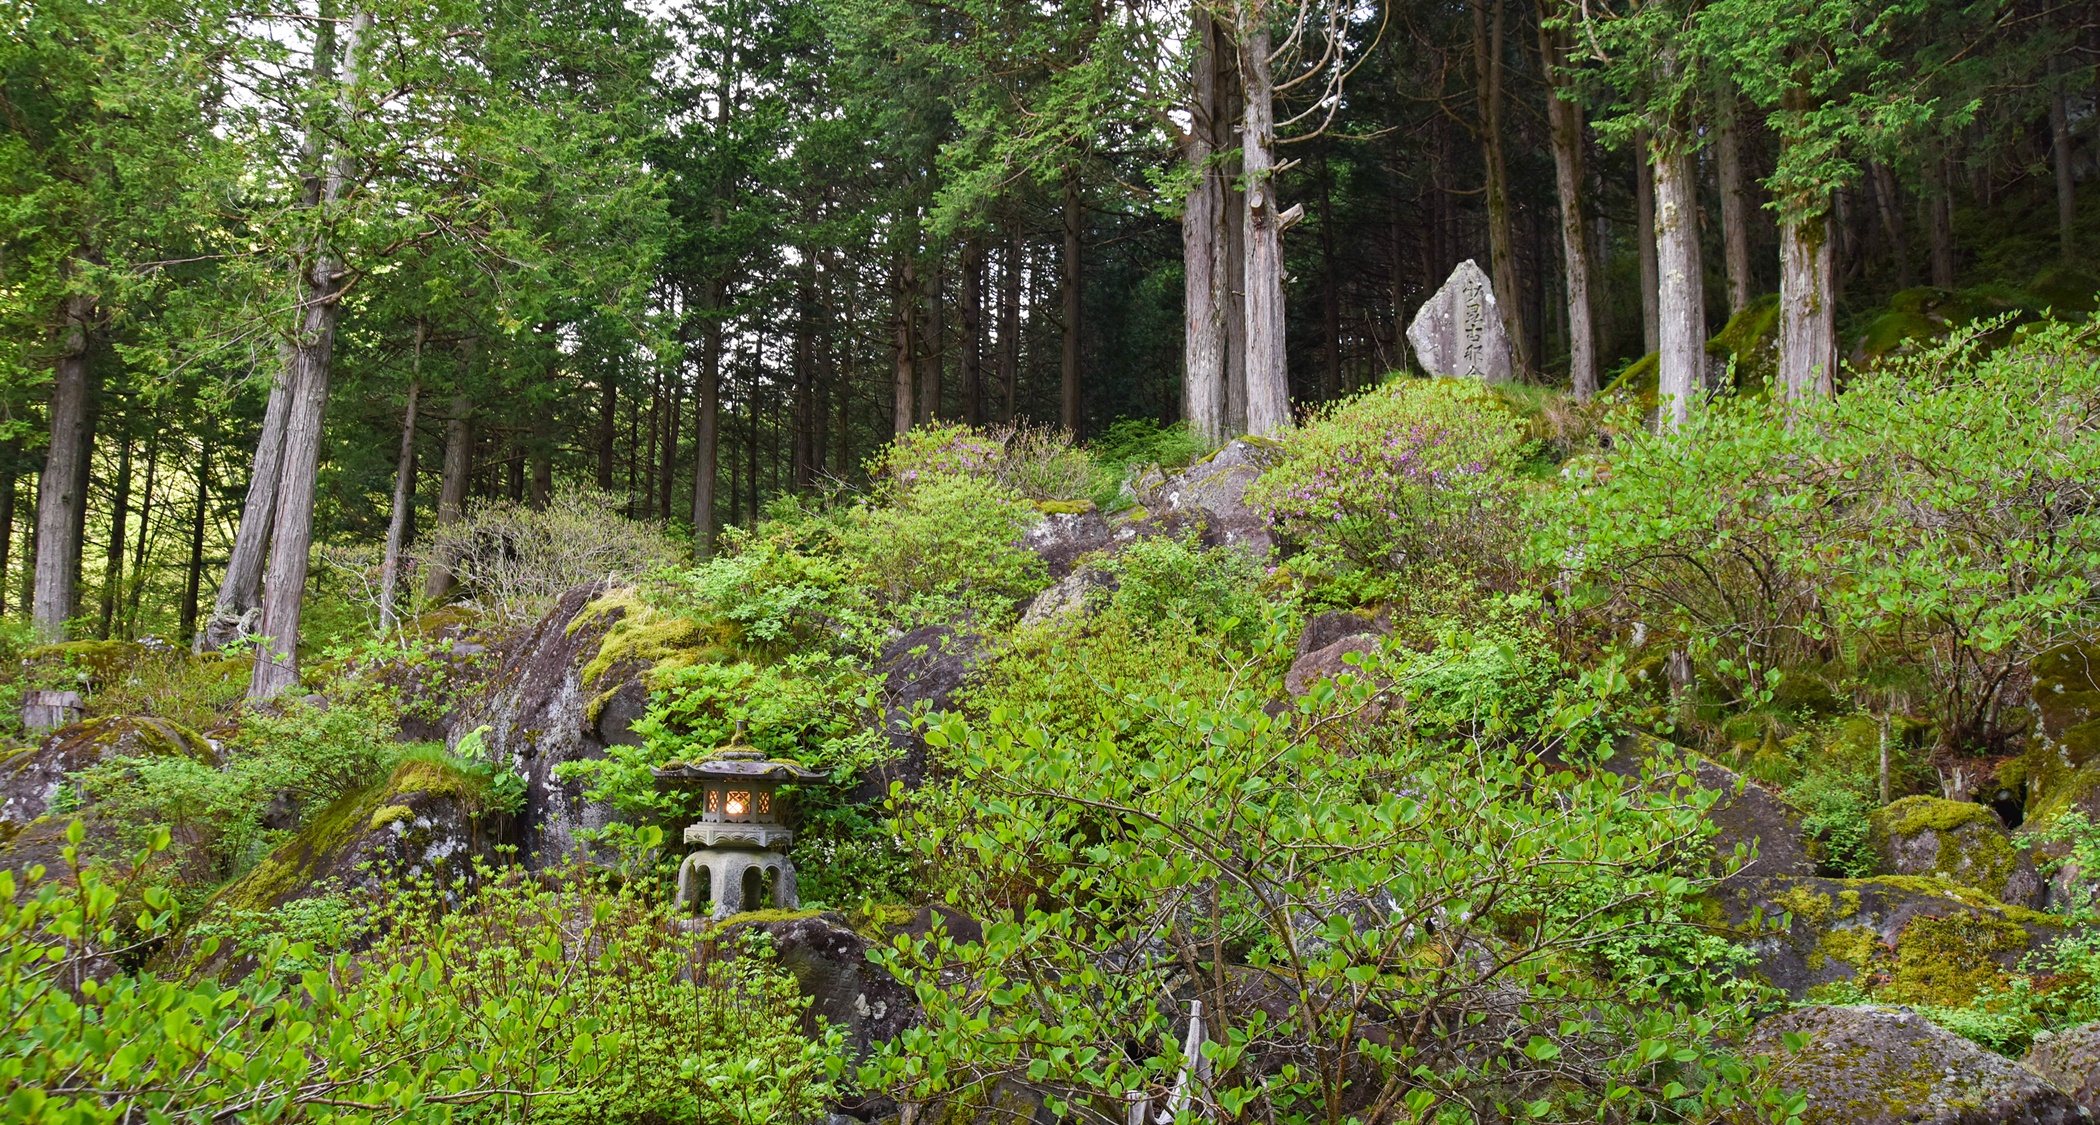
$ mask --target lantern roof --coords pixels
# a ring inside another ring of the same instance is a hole
[[[730,780],[788,782],[808,782],[828,777],[826,772],[809,769],[796,762],[780,759],[767,759],[759,751],[742,748],[724,748],[706,761],[695,763],[673,761],[650,771],[659,782],[682,782],[712,780]]]

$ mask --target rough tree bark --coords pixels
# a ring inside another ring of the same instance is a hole
[[[1887,243],[1898,289],[1910,289],[1913,283],[1907,227],[1903,218],[1899,192],[1893,172],[1885,162],[1874,162],[1870,167],[1876,204],[1883,233]]]
[[[118,471],[116,475],[108,538],[106,543],[104,575],[99,601],[99,613],[96,637],[105,641],[111,637],[120,600],[119,593],[122,582],[126,534],[130,517],[130,480],[132,473],[132,448],[129,436],[120,429]]]
[[[267,558],[281,474],[285,432],[291,401],[291,376],[298,357],[288,344],[279,349],[280,362],[271,384],[240,521],[212,613],[192,642],[197,652],[216,651],[254,632],[259,622],[262,575]]]
[[[1291,426],[1286,362],[1281,232],[1292,216],[1277,209],[1275,171],[1274,91],[1271,70],[1271,41],[1266,0],[1243,0],[1239,23],[1241,88],[1245,103],[1242,154],[1246,199],[1243,222],[1245,263],[1244,275],[1247,433],[1259,436],[1274,435]]]
[[[1060,374],[1060,425],[1067,433],[1078,436],[1080,424],[1080,374],[1082,301],[1081,296],[1082,211],[1078,168],[1074,162],[1065,168],[1062,195],[1063,247],[1060,282],[1063,328]]]
[[[13,533],[21,471],[20,439],[11,438],[0,443],[0,614],[6,611],[7,584],[4,580],[12,554]]]
[[[893,433],[901,435],[911,430],[915,420],[914,399],[915,382],[913,325],[914,321],[914,307],[918,286],[911,254],[908,249],[900,252],[898,264],[895,269],[895,292],[893,326],[894,340],[894,394]]]
[[[1516,245],[1503,139],[1504,129],[1503,62],[1507,6],[1504,0],[1492,0],[1492,14],[1488,9],[1489,0],[1471,0],[1478,117],[1476,125],[1482,149],[1492,280],[1517,377],[1525,378],[1534,370],[1529,337],[1524,321],[1522,294],[1518,286]]]
[[[191,635],[197,632],[203,568],[203,544],[208,510],[210,447],[208,439],[202,439],[195,474],[195,494],[184,595],[179,626],[180,635]]]
[[[463,517],[472,466],[473,401],[466,394],[455,394],[447,412],[436,525],[441,528],[457,524]],[[424,595],[425,601],[436,601],[448,595],[455,585],[455,576],[444,560],[430,558],[425,572]],[[469,341],[462,341],[462,351],[471,346]]]
[[[1019,333],[1022,271],[1021,264],[1021,246],[1018,236],[1009,231],[1002,263],[998,350],[999,379],[1003,396],[1001,420],[1011,423],[1016,417],[1019,356]],[[841,431],[842,439],[845,431],[842,425]]]
[[[1659,320],[1659,284],[1657,249],[1655,232],[1656,210],[1652,163],[1652,138],[1646,130],[1635,130],[1633,140],[1633,151],[1636,175],[1636,204],[1637,246],[1642,305],[1644,354],[1654,354],[1660,349]]]
[[[917,368],[918,382],[914,403],[917,421],[922,425],[933,423],[939,416],[942,402],[945,353],[944,295],[945,247],[935,244],[930,267],[923,274],[920,313],[918,321],[919,337]]]
[[[961,253],[960,302],[960,373],[962,388],[964,420],[971,426],[983,425],[983,299],[984,259],[983,244],[980,237],[973,235],[964,242]]]
[[[2060,254],[2066,264],[2074,262],[2074,236],[2076,212],[2075,187],[2073,176],[2073,144],[2065,95],[2059,90],[2051,95],[2049,109],[2052,146],[2052,160],[2057,201]]]
[[[1341,287],[1336,262],[1332,170],[1324,148],[1320,152],[1318,163],[1320,194],[1320,244],[1322,273],[1323,363],[1321,390],[1323,399],[1331,401],[1340,397],[1343,388],[1342,369]]]
[[[1554,154],[1564,268],[1572,392],[1578,401],[1587,402],[1598,391],[1596,334],[1591,293],[1593,273],[1583,196],[1585,178],[1583,166],[1584,126],[1580,103],[1559,95],[1568,88],[1563,70],[1567,56],[1567,32],[1548,29],[1542,22],[1539,32],[1540,52],[1549,82],[1546,107]]]
[[[1929,195],[1928,199],[1931,285],[1943,289],[1952,289],[1955,284],[1955,256],[1952,226],[1952,186],[1944,153],[1936,148],[1928,152],[1925,162]]]
[[[1820,208],[1806,214],[1781,219],[1781,312],[1779,329],[1780,381],[1786,397],[1798,399],[1832,392],[1836,360],[1832,266],[1827,199]]]
[[[391,633],[398,624],[395,605],[400,579],[400,563],[414,490],[415,470],[415,430],[420,389],[420,359],[425,337],[425,326],[419,319],[414,344],[411,381],[407,390],[388,529],[383,558],[379,609],[381,633]]]
[[[1684,424],[1703,384],[1705,328],[1695,159],[1687,140],[1673,130],[1660,135],[1654,157],[1657,209],[1655,233],[1658,265],[1658,305],[1660,426],[1673,431]]]
[[[1733,83],[1724,77],[1716,82],[1717,122],[1715,146],[1715,161],[1722,227],[1722,246],[1725,265],[1729,312],[1732,317],[1750,304],[1753,289],[1749,229],[1749,205],[1743,167],[1738,95]]]
[[[1228,335],[1226,321],[1231,280],[1224,227],[1227,186],[1217,160],[1220,131],[1230,125],[1223,117],[1219,72],[1222,37],[1218,23],[1207,6],[1199,2],[1191,6],[1191,73],[1190,127],[1183,139],[1184,157],[1196,175],[1184,203],[1183,229],[1184,277],[1184,353],[1183,416],[1193,433],[1206,443],[1222,441],[1227,425],[1226,391]]]
[[[64,640],[66,623],[77,612],[81,517],[85,510],[85,476],[92,443],[89,417],[89,349],[96,303],[93,297],[75,295],[60,301],[60,349],[55,361],[49,412],[49,442],[39,490],[32,599],[32,622],[39,637],[47,641]]]
[[[694,540],[702,557],[711,557],[715,549],[716,533],[715,515],[718,471],[721,366],[723,334],[719,311],[725,296],[723,282],[710,278],[705,284],[704,306],[706,317],[702,331],[702,357],[695,424],[696,449],[692,517]]]

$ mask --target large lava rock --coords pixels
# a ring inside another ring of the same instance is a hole
[[[648,674],[669,661],[690,661],[705,643],[697,624],[647,607],[630,590],[594,585],[568,590],[533,629],[500,646],[496,668],[481,693],[461,704],[448,736],[451,743],[484,726],[483,746],[527,782],[527,796],[517,823],[526,864],[544,868],[583,851],[578,831],[602,828],[614,819],[611,807],[584,799],[584,782],[556,777],[556,768],[564,763],[602,758],[609,746],[639,744],[630,727],[648,708]]]
[[[1299,656],[1285,675],[1286,692],[1295,697],[1305,695],[1318,681],[1339,679],[1344,673],[1361,677],[1381,651],[1382,641],[1375,635],[1361,634],[1343,637],[1320,649]],[[1354,653],[1360,662],[1352,664],[1344,658]]]
[[[1050,587],[1037,594],[1028,604],[1018,625],[1023,628],[1035,628],[1087,616],[1106,603],[1119,584],[1115,576],[1101,569],[1085,567],[1067,575]]]
[[[1698,784],[1722,794],[1708,815],[1718,830],[1712,842],[1717,856],[1724,858],[1754,850],[1755,855],[1729,878],[1730,884],[1774,876],[1813,876],[1816,871],[1815,855],[1802,825],[1802,814],[1771,790],[1705,758],[1696,759],[1692,770]],[[1639,779],[1645,762],[1664,746],[1653,739],[1622,738],[1614,745],[1613,754],[1601,764],[1606,771],[1631,779]]]
[[[149,717],[111,716],[90,718],[51,733],[36,746],[0,757],[0,868],[20,873],[39,863],[51,872],[61,871],[66,828],[77,815],[88,832],[81,848],[87,858],[124,860],[115,825],[106,822],[92,806],[57,815],[51,811],[71,775],[119,757],[185,756],[216,767],[219,749],[205,737],[169,720]]]
[[[1274,544],[1266,517],[1246,504],[1244,494],[1259,476],[1281,457],[1281,447],[1269,438],[1241,437],[1227,444],[1222,450],[1180,472],[1157,481],[1146,481],[1139,501],[1156,515],[1175,514],[1202,520],[1205,544],[1238,546],[1266,555]]]
[[[1105,516],[1090,506],[1083,512],[1049,512],[1024,536],[1024,545],[1041,557],[1051,578],[1061,579],[1071,574],[1085,557],[1110,549],[1116,541],[1116,533]]]
[[[2027,1067],[2070,1095],[2090,1113],[2100,1113],[2100,1023],[2088,1023],[2054,1033],[2039,1033],[2024,1061]]]
[[[880,801],[893,781],[902,782],[907,789],[916,788],[925,777],[927,749],[921,732],[913,726],[914,715],[952,709],[956,694],[990,653],[982,636],[938,624],[913,630],[888,641],[877,658],[877,667],[884,675],[884,728],[892,749],[892,757],[865,770],[848,800],[861,803]]]
[[[473,873],[475,859],[497,860],[497,847],[508,839],[506,819],[484,808],[484,784],[444,763],[413,757],[397,767],[382,783],[340,798],[314,816],[298,833],[208,902],[200,921],[275,910],[297,900],[339,894],[354,902],[380,902],[398,881],[427,877],[443,885],[463,888]],[[208,957],[188,941],[170,955],[177,968],[210,974],[247,971],[247,953],[227,946]]]
[[[868,960],[869,940],[851,929],[838,914],[826,912],[773,917],[762,914],[729,921],[717,940],[733,945],[741,936],[760,930],[769,936],[773,956],[795,977],[800,991],[812,1001],[803,1015],[805,1033],[814,1035],[820,1023],[845,1030],[847,1052],[854,1058],[864,1058],[876,1044],[886,1042],[918,1020],[918,1007],[912,993],[885,970]]]
[[[1904,798],[1870,815],[1870,839],[1884,874],[1932,876],[1975,888],[2001,901],[2018,906],[2032,906],[2038,903],[2042,884],[2030,852],[2014,848],[1995,812],[1985,805],[1920,795]]]
[[[2069,1125],[2085,1118],[2074,1098],[2008,1059],[1997,1056],[1903,1008],[1812,1006],[1783,1012],[1758,1022],[1747,1042],[1749,1052],[1775,1058],[1779,1085],[1807,1096],[1804,1125]],[[1790,1032],[1810,1037],[1800,1053],[1787,1051],[1782,1037]]]
[[[1731,880],[1719,889],[1718,910],[1759,958],[1758,971],[1768,982],[1798,999],[1817,987],[1841,981],[1879,981],[1874,994],[1883,1001],[1960,1006],[1988,988],[2001,987],[2024,956],[2053,942],[2062,932],[2060,919],[1998,902],[1956,883],[1921,877],[1850,879],[1778,877],[1755,880]],[[1790,920],[1786,930],[1775,929],[1783,915]]]

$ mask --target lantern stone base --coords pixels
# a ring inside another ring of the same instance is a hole
[[[769,905],[760,900],[770,889],[773,909],[799,909],[795,871],[790,861],[778,852],[756,848],[721,846],[706,848],[686,856],[678,872],[677,903],[681,910],[696,911],[704,902],[711,907],[710,916],[717,919]]]
[[[793,832],[787,828],[776,824],[702,822],[690,825],[683,832],[684,843],[710,847],[746,847],[768,850],[784,847],[793,840]]]

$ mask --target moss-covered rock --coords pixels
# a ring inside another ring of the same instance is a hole
[[[21,661],[26,678],[40,682],[77,682],[88,689],[111,682],[147,652],[146,647],[140,643],[120,640],[80,640],[37,646],[24,651]]]
[[[447,737],[451,744],[484,725],[483,745],[498,765],[524,778],[528,792],[517,822],[525,861],[532,866],[551,866],[580,850],[578,831],[603,827],[613,819],[610,807],[584,800],[582,781],[564,781],[555,774],[561,763],[602,757],[607,746],[636,744],[631,727],[647,709],[652,674],[710,658],[717,640],[696,623],[652,606],[631,589],[598,584],[568,590],[531,630],[505,643],[482,691],[460,704]]]
[[[2091,1114],[2100,1114],[2100,1023],[2088,1023],[2053,1033],[2039,1032],[2024,1061],[2027,1067],[2070,1095]]]
[[[1903,1008],[1817,1005],[1785,1011],[1758,1022],[1745,1046],[1749,1053],[1773,1058],[1777,1085],[1807,1096],[1803,1125],[1981,1125],[1986,1122],[2025,1125],[2071,1125],[2085,1118],[2076,1101],[2012,1061],[1993,1054]],[[1785,1047],[1786,1035],[1807,1036],[1807,1045],[1797,1053]]]
[[[475,858],[495,859],[497,846],[507,841],[507,825],[501,818],[479,816],[482,781],[427,757],[403,761],[382,783],[341,798],[314,816],[296,835],[214,896],[199,915],[207,923],[234,914],[274,911],[292,902],[326,892],[377,901],[391,881],[424,877],[452,881],[470,876]],[[196,944],[186,941],[170,955],[179,970],[215,974],[242,970],[244,953],[226,947],[207,957]]]
[[[1816,868],[1815,853],[1802,825],[1803,814],[1770,789],[1703,757],[1693,765],[1696,782],[1723,795],[1708,813],[1718,830],[1711,842],[1721,867],[1737,866],[1728,884],[1755,882],[1769,877],[1814,875]],[[1612,755],[1602,763],[1602,769],[1630,780],[1639,780],[1647,758],[1669,746],[1654,738],[1627,736],[1616,741]]]
[[[36,746],[0,756],[0,869],[21,871],[36,863],[56,872],[66,827],[75,814],[85,821],[89,835],[82,848],[90,856],[119,859],[113,825],[104,825],[93,809],[74,806],[67,788],[69,776],[115,758],[183,755],[214,766],[218,763],[217,747],[206,738],[177,723],[154,717],[105,716],[90,718],[54,731]]]
[[[1873,988],[1877,997],[1899,1002],[1962,1006],[1984,990],[2003,985],[2025,955],[2054,941],[2062,933],[2061,919],[1997,901],[1969,887],[1927,876],[1887,876],[1868,879],[1776,878],[1723,885],[1716,904],[1719,917],[1758,957],[1757,974],[1798,1000],[1839,981]]]
[[[2018,906],[2033,907],[2040,903],[2041,882],[2030,852],[2015,848],[1995,812],[1988,806],[1921,795],[1905,798],[1875,812],[1870,818],[1870,840],[1883,874],[1932,876],[1975,888],[1996,899]]]

